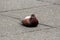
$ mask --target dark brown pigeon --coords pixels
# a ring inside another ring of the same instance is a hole
[[[36,14],[33,14],[30,16],[25,17],[22,21],[22,23],[24,26],[35,27],[39,24],[38,20],[35,15]]]

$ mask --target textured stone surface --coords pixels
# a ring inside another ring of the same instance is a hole
[[[60,5],[58,4],[59,2],[59,0],[0,0],[0,40],[60,40]],[[30,15],[33,13],[36,14],[37,17],[40,23],[38,26],[33,28],[25,27],[21,25],[21,21],[25,16]]]
[[[0,0],[0,11],[11,10],[19,9],[26,8],[33,7],[46,4],[47,5],[49,4],[45,2],[44,3],[40,1],[39,2],[36,0]]]

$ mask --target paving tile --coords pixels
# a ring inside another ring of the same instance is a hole
[[[59,12],[60,8],[60,5],[52,5],[46,2],[41,2],[41,0],[40,1],[32,0],[34,1],[30,0],[26,0],[28,1],[22,0],[17,0],[19,1],[15,0],[0,0],[1,2],[0,1],[1,6],[0,7],[1,8],[0,11],[1,9],[0,14],[0,40],[60,40],[60,31],[59,33],[60,27],[60,10]],[[38,26],[33,28],[25,27],[21,25],[21,21],[25,16],[30,15],[33,13],[36,14],[37,17],[40,23]],[[47,0],[49,1],[51,0]]]
[[[41,5],[46,5],[44,4],[48,5],[49,3],[39,1],[35,0],[0,0],[0,11],[12,10],[25,8],[33,7]]]
[[[59,16],[60,18],[59,14],[60,16],[60,12],[59,9],[60,11],[60,6],[56,5],[44,5],[39,7],[27,9],[21,10],[10,11],[3,13],[5,12],[0,13],[2,15],[6,15],[4,16],[10,17],[15,19],[22,20],[25,16],[33,14],[33,13],[36,14],[37,17],[40,23],[49,25],[54,26],[55,26],[59,27],[60,25],[60,21],[58,20],[60,20]]]
[[[49,29],[51,30],[46,30],[42,31],[44,30],[35,32],[29,33],[25,33],[23,39],[24,40],[60,40],[60,36],[59,34],[60,34],[59,32],[58,34],[58,30],[56,29]],[[58,37],[57,35],[58,35],[59,35]]]
[[[43,31],[46,30],[44,31],[52,29],[56,29],[57,28],[52,28],[47,26],[39,25],[38,26],[38,27],[33,28],[25,27],[18,23],[21,22],[19,20],[8,17],[0,15],[0,40],[27,40],[25,39],[30,36],[25,36],[28,35],[32,32],[35,32],[39,33],[36,31],[41,31],[42,34],[42,30]],[[33,33],[32,36],[35,36],[33,34],[35,33]],[[44,35],[43,33],[42,35]],[[38,36],[37,34],[36,36]],[[32,38],[31,37],[31,39],[32,39]],[[33,38],[33,40],[34,40],[34,39]]]
[[[39,1],[50,3],[55,4],[53,3],[60,4],[60,0],[36,0]]]

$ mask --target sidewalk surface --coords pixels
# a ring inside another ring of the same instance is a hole
[[[60,40],[60,0],[0,0],[0,40]],[[30,15],[32,14],[33,12],[37,17],[40,23],[37,27],[33,28],[25,27],[21,25],[21,21],[25,16]]]

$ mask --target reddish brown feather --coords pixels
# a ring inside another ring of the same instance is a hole
[[[22,22],[24,25],[29,26],[27,25],[31,26],[29,25],[34,26],[38,25],[38,21],[36,17],[33,15],[32,17],[28,19],[24,19]]]

